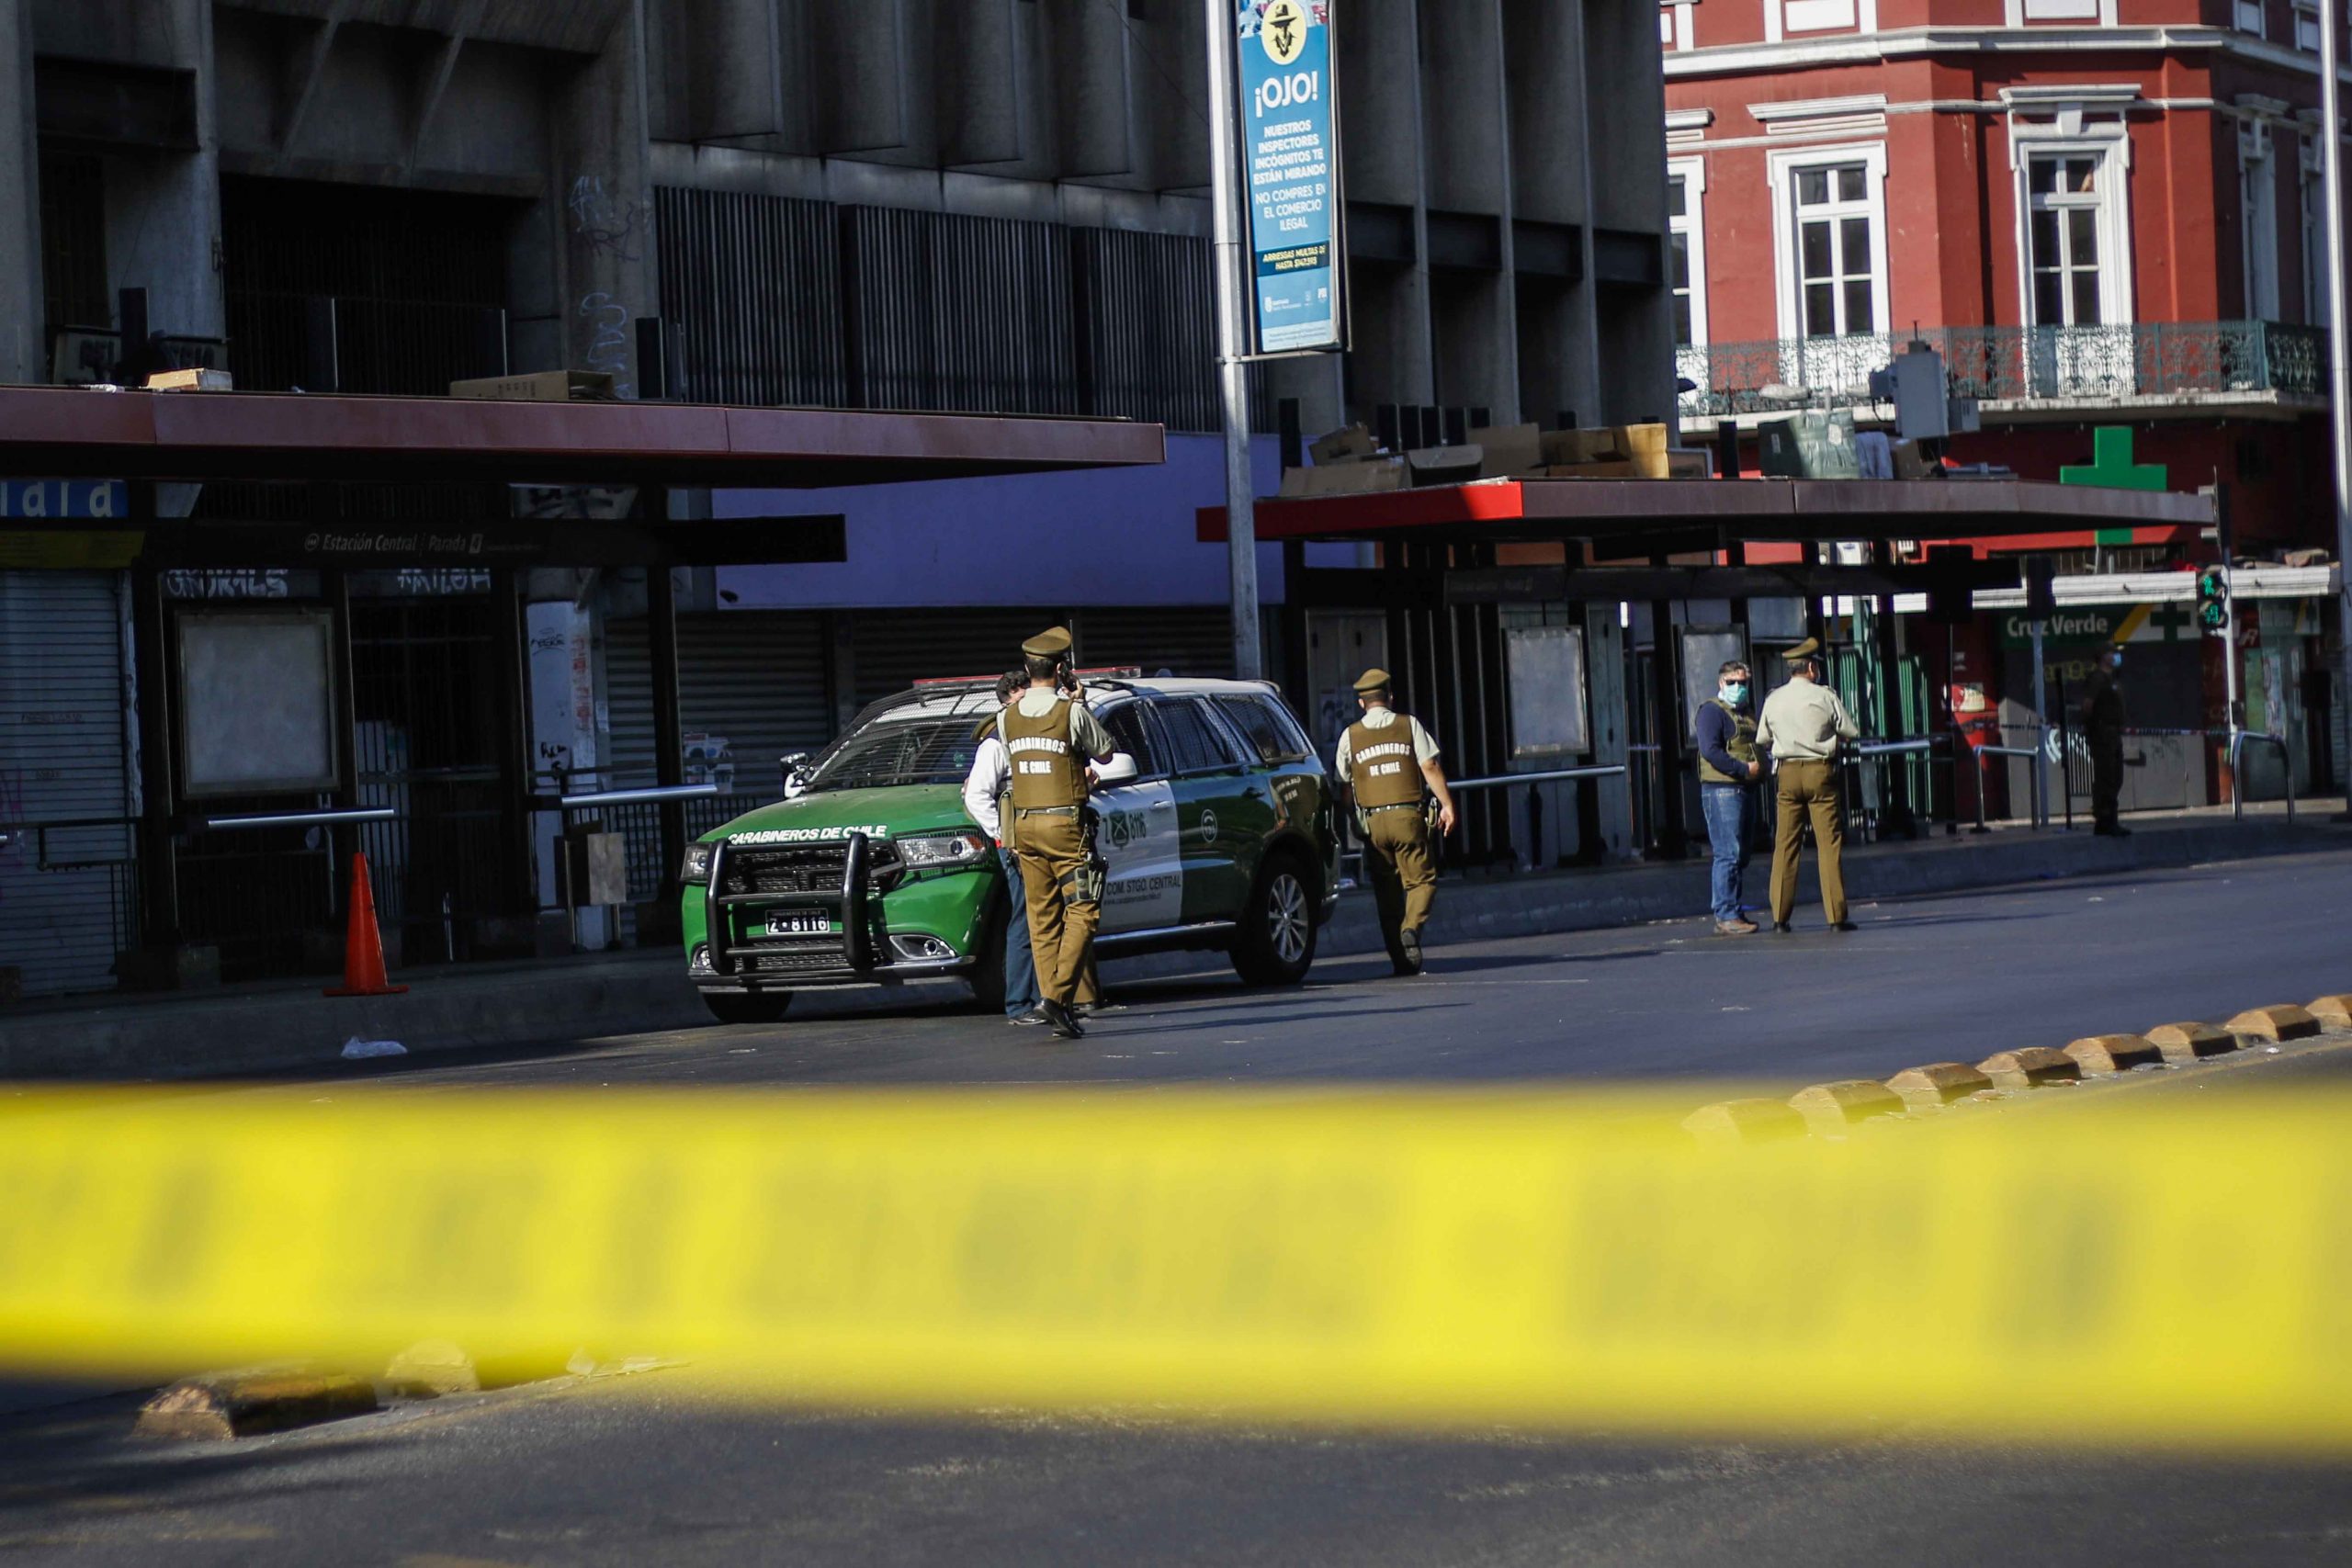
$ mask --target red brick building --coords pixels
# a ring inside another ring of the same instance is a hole
[[[1871,403],[1868,376],[1916,336],[1944,352],[1957,389],[1979,399],[1983,430],[1952,442],[1952,457],[2001,463],[2032,479],[2090,461],[2095,426],[2132,426],[2138,461],[2165,464],[2171,487],[2229,484],[2242,557],[2334,544],[2324,400],[2326,308],[2315,0],[1668,0],[1660,6],[1684,428],[1695,444],[1728,417],[1744,425],[1797,406],[1850,406],[1865,427],[1892,413]],[[2211,557],[2207,542],[2144,529],[2129,540],[2077,536],[2034,541],[2074,572],[2145,570]],[[2293,683],[2328,645],[2318,604],[2247,617],[2287,657],[2268,681]],[[2002,660],[1996,645],[1977,654],[1999,687]]]

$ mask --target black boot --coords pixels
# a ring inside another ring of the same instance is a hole
[[[1048,1000],[1039,1004],[1046,1014],[1053,1034],[1059,1039],[1075,1040],[1084,1037],[1085,1030],[1066,1006],[1057,1001]]]

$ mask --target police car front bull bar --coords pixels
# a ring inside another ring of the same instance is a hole
[[[868,837],[865,832],[851,832],[845,840],[842,886],[838,897],[843,967],[861,976],[876,966],[867,918],[870,892]],[[728,846],[723,839],[714,844],[704,892],[705,939],[713,975],[735,979],[757,971],[737,971],[735,959],[754,957],[763,950],[754,944],[736,945],[729,911],[730,898],[721,892]],[[831,895],[793,895],[820,905],[832,900]]]

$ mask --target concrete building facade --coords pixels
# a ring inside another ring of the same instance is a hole
[[[1188,0],[4,0],[0,7],[0,381],[128,382],[160,363],[225,367],[243,389],[441,396],[459,378],[571,368],[609,374],[623,399],[1132,417],[1169,427],[1170,464],[1080,481],[956,479],[904,494],[673,493],[678,519],[842,515],[843,559],[682,571],[673,584],[685,727],[692,764],[749,795],[771,790],[776,753],[821,744],[869,696],[916,673],[994,669],[1038,616],[1070,619],[1090,658],[1216,673],[1226,657],[1223,547],[1196,540],[1195,509],[1221,501],[1211,338],[1205,17]],[[1353,303],[1353,351],[1256,369],[1257,473],[1272,487],[1283,405],[1310,436],[1355,418],[1429,433],[1470,420],[1613,423],[1668,413],[1673,400],[1661,73],[1646,12],[1594,0],[1340,0],[1333,6]],[[484,803],[503,745],[478,677],[503,647],[503,573],[381,566],[347,573],[352,746],[363,791],[436,831],[371,843],[385,924],[412,954],[460,957],[497,946],[478,874],[508,852]],[[89,695],[129,689],[127,575],[11,529],[6,518],[118,505],[119,486],[0,491],[0,823],[60,817],[112,777],[127,815],[138,798],[136,716]],[[538,762],[594,784],[643,782],[654,772],[647,585],[641,570],[521,573]],[[111,829],[93,829],[74,865],[107,886],[66,900],[60,870],[0,843],[0,968],[28,942],[51,988],[104,984],[140,889]],[[324,874],[314,845],[182,866],[183,925],[233,975],[314,963],[296,935]],[[164,486],[158,510],[196,523],[447,519],[522,503],[589,517],[631,496],[484,496],[421,473],[414,487]],[[292,562],[169,573],[182,606],[266,598],[325,611],[339,588]],[[1262,551],[1275,670],[1298,683],[1317,632],[1284,600],[1291,568],[1358,561],[1355,547]],[[667,874],[632,838],[632,887]],[[77,707],[58,709],[67,625]],[[90,928],[62,938],[51,912],[71,903]],[[1351,622],[1346,658],[1379,658]]]

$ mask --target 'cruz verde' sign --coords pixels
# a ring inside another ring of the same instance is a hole
[[[1250,268],[1252,349],[1259,354],[1334,351],[1346,347],[1340,182],[1329,0],[1235,0],[1242,156]]]

